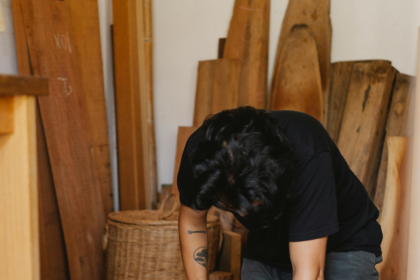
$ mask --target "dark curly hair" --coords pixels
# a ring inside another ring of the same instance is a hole
[[[283,214],[285,205],[288,198],[292,181],[293,153],[290,143],[284,134],[277,125],[278,121],[269,112],[248,106],[220,112],[206,119],[198,132],[198,142],[191,155],[191,165],[197,185],[193,194],[192,207],[196,209],[207,209],[213,205],[220,207],[242,216],[246,216],[248,221],[258,221],[259,227],[267,227]]]

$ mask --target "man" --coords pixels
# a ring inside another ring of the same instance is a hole
[[[316,119],[306,114],[292,111],[273,111],[257,110],[251,107],[243,107],[219,113],[207,119],[203,124],[189,139],[184,150],[177,180],[181,204],[179,220],[179,231],[183,261],[188,279],[207,279],[206,263],[195,255],[205,255],[207,243],[206,226],[206,212],[212,205],[232,212],[241,223],[250,230],[242,268],[242,279],[345,280],[380,279],[374,265],[382,261],[380,244],[382,240],[381,226],[376,222],[379,212],[370,200],[364,187],[351,170],[324,128]]]

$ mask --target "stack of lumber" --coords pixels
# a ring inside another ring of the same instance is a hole
[[[113,0],[113,14],[114,24],[113,28],[116,95],[116,109],[117,121],[119,181],[121,210],[150,209],[155,207],[157,194],[155,137],[153,113],[152,54],[152,37],[151,0],[135,0],[121,1]]]
[[[104,279],[103,253],[101,244],[104,221],[104,216],[113,211],[109,151],[102,69],[102,63],[99,30],[98,8],[96,1],[53,1],[13,0],[13,10],[19,74],[49,77],[49,96],[38,96],[36,111],[36,135],[38,159],[39,207],[40,274],[42,279]]]

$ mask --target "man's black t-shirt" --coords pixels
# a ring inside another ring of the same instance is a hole
[[[293,111],[269,111],[272,115],[278,119],[279,126],[288,139],[294,151],[294,182],[291,189],[290,199],[284,214],[272,227],[265,229],[250,229],[245,255],[246,258],[257,260],[287,272],[292,271],[289,253],[289,242],[295,242],[315,239],[328,236],[327,252],[367,251],[373,253],[377,256],[381,255],[381,248],[382,234],[380,226],[376,221],[379,215],[378,210],[370,200],[363,185],[350,169],[336,146],[322,125],[314,118],[306,114]],[[177,180],[181,204],[191,207],[190,200],[191,189],[196,187],[190,163],[190,156],[197,143],[198,134],[194,133],[187,142],[182,158]],[[238,220],[247,228],[246,218],[235,215]]]

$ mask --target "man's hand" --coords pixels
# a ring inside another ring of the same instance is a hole
[[[322,238],[308,241],[294,242],[289,242],[289,246],[290,256],[293,268],[293,280],[324,280],[324,270],[326,251],[327,237]]]

